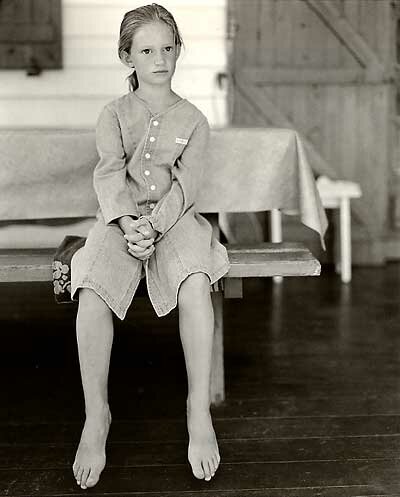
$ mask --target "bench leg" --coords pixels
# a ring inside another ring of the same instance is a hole
[[[224,282],[224,296],[226,299],[233,298],[242,298],[243,296],[243,285],[242,278],[226,278]]]
[[[224,368],[223,334],[223,296],[222,292],[214,292],[211,294],[214,312],[214,335],[213,352],[211,374],[211,384],[210,388],[211,394],[211,404],[216,405],[222,403],[225,399]]]

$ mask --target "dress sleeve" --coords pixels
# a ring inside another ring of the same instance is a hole
[[[170,190],[159,201],[150,216],[142,216],[148,219],[155,230],[161,234],[157,236],[156,242],[183,216],[188,209],[194,205],[198,188],[201,182],[205,164],[207,160],[207,155],[210,130],[208,122],[205,117],[196,127],[180,157],[177,158],[172,170],[172,182]]]
[[[93,184],[106,225],[125,215],[129,215],[135,217],[139,217],[137,205],[129,189],[127,182],[127,173],[125,153],[122,142],[121,131],[118,118],[115,113],[110,108],[105,107],[99,117],[96,128],[96,144],[99,156],[99,160],[94,171]]]

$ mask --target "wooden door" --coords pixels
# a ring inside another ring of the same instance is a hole
[[[354,236],[354,260],[360,262],[382,263],[385,256],[384,244],[388,215],[388,185],[392,166],[394,127],[391,117],[395,111],[395,28],[394,1],[385,0],[228,0],[228,33],[230,52],[230,84],[231,120],[233,125],[287,127],[298,130],[305,140],[311,164],[316,173],[359,182],[364,193],[361,200],[353,202]]]

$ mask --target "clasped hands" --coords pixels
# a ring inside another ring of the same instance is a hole
[[[128,228],[125,232],[124,238],[127,240],[128,252],[134,257],[140,260],[144,261],[150,258],[155,249],[154,242],[158,232],[154,230],[149,221],[145,218],[140,218],[136,220],[132,219],[129,223]]]

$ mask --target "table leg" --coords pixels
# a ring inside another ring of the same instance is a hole
[[[224,368],[223,330],[223,292],[212,292],[211,294],[214,312],[214,338],[212,362],[211,375],[211,384],[210,388],[211,396],[211,404],[216,405],[222,403],[225,399]]]
[[[270,213],[270,219],[271,243],[277,243],[282,242],[282,217],[281,212],[277,209],[273,209]],[[283,276],[274,276],[273,279],[274,283],[282,283],[283,280]]]
[[[351,281],[351,223],[350,200],[349,198],[341,198],[340,203],[340,255],[341,261],[340,265],[341,273],[341,278],[342,282],[347,283]]]

